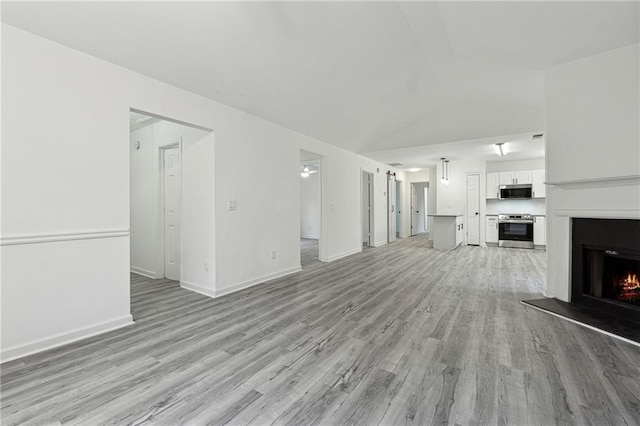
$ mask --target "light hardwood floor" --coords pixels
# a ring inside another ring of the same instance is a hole
[[[546,265],[544,251],[470,247],[447,251],[432,250],[426,238],[414,237],[327,264],[316,262],[302,272],[214,300],[180,288],[176,282],[165,280],[152,281],[132,274],[132,310],[136,322],[134,326],[2,365],[2,424],[179,424],[503,424],[640,424],[640,349],[524,306],[520,300],[541,297]]]

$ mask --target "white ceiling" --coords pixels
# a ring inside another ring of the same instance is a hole
[[[540,158],[544,158],[545,152],[545,138],[532,139],[533,133],[527,133],[500,137],[484,138],[407,148],[382,151],[368,154],[368,157],[386,164],[395,163],[404,163],[398,169],[424,168],[436,165],[443,156],[453,162],[471,159],[485,160],[491,162],[498,162]],[[502,156],[498,155],[495,148],[495,143],[502,143],[506,155]]]
[[[2,3],[2,21],[174,85],[230,105],[355,152],[368,153],[402,148],[530,133],[544,129],[543,92],[543,71],[546,67],[638,42],[639,2],[327,2],[6,2]]]

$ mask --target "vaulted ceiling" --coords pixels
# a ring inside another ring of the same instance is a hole
[[[638,42],[638,2],[187,2],[4,2],[1,7],[4,22],[193,92],[221,102],[355,152],[365,153],[544,130],[543,70],[550,66]]]

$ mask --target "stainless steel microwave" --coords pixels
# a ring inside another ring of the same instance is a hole
[[[500,199],[528,199],[532,198],[532,184],[515,184],[513,185],[502,185],[499,187],[500,191]]]

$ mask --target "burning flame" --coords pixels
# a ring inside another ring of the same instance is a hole
[[[620,295],[622,299],[635,299],[640,297],[640,281],[637,274],[628,273],[628,275],[620,281],[619,286],[621,293]]]

